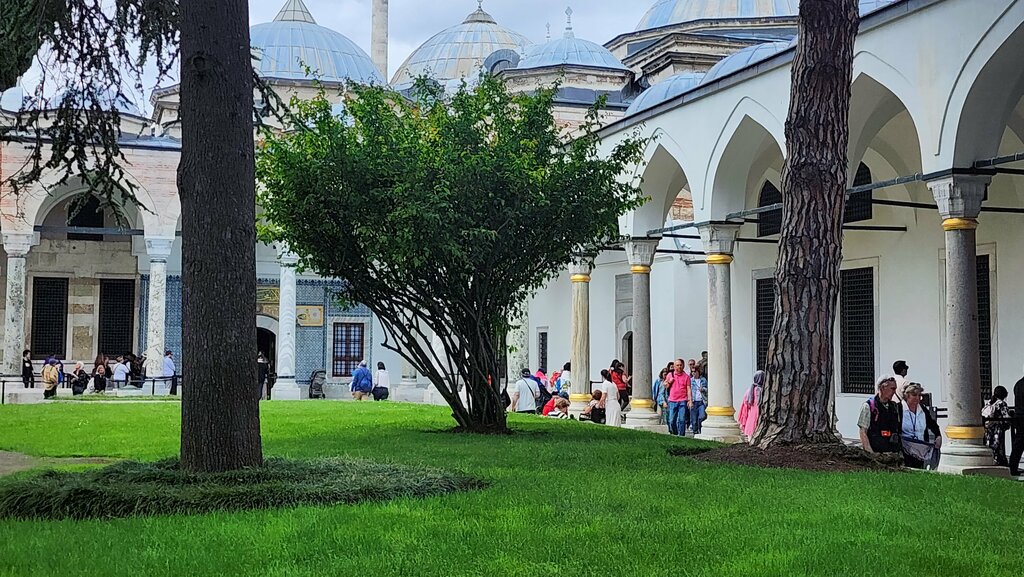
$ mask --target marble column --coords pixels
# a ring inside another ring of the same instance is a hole
[[[388,65],[389,19],[389,13],[388,0],[373,0],[371,16],[371,58],[373,63],[385,79],[389,77]]]
[[[631,267],[633,292],[632,339],[632,389],[631,410],[627,413],[626,426],[630,428],[663,432],[667,432],[667,426],[660,424],[654,401],[651,397],[651,387],[653,380],[651,302],[650,279],[651,268],[660,238],[633,238],[626,243],[626,251]]]
[[[162,375],[165,346],[166,298],[167,261],[172,249],[174,238],[154,238],[146,237],[145,241],[149,262],[149,280],[147,314],[147,326],[145,355],[147,359],[146,367],[148,377],[157,377]],[[181,351],[175,351],[176,355],[180,357]]]
[[[25,335],[26,300],[27,256],[31,248],[40,242],[38,235],[33,233],[3,233],[3,243],[7,258],[7,269],[6,299],[3,356],[3,375],[21,375],[21,362],[22,352],[26,348]]]
[[[731,267],[735,242],[740,226],[732,224],[710,224],[701,227],[700,232],[706,253],[707,271],[709,281],[707,314],[708,322],[708,380],[707,419],[702,426],[700,438],[736,444],[742,440],[740,429],[735,417],[733,390],[731,320]]]
[[[949,402],[945,444],[942,449],[940,471],[951,473],[993,472],[991,453],[984,444],[984,430],[981,419],[982,399],[980,383],[976,232],[981,205],[991,177],[955,175],[927,183],[938,205],[945,237],[946,338],[947,381]]]
[[[517,307],[510,322],[512,326],[508,332],[506,342],[508,383],[514,383],[520,376],[522,369],[529,368],[529,326],[528,303],[524,302]]]
[[[279,287],[280,287],[277,345],[277,376],[271,397],[276,400],[300,400],[301,392],[296,381],[295,369],[296,359],[296,267],[299,259],[294,253],[285,252],[279,257],[280,269]]]
[[[586,407],[591,397],[590,370],[590,328],[589,287],[593,265],[593,260],[587,256],[578,260],[570,266],[571,292],[571,352],[570,356],[571,368],[570,398],[571,404],[570,411],[577,415]]]

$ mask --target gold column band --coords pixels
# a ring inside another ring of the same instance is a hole
[[[706,263],[709,265],[727,265],[732,263],[734,259],[731,255],[723,254],[709,254],[706,258]]]
[[[707,415],[711,416],[724,417],[732,417],[735,413],[734,408],[730,407],[708,407],[706,411]]]
[[[633,274],[649,274],[651,271],[651,267],[643,265],[634,265],[630,269]]]
[[[978,222],[976,219],[960,218],[951,218],[944,220],[942,226],[945,231],[964,230],[973,230],[978,228]]]
[[[571,282],[576,283],[586,283],[590,282],[591,278],[590,274],[573,274],[570,278]]]
[[[635,408],[653,408],[655,405],[654,401],[649,399],[631,399],[631,405]]]
[[[985,431],[983,427],[975,426],[947,426],[946,431],[947,436],[951,439],[964,440],[972,440],[983,439]]]
[[[587,403],[592,399],[592,395],[584,393],[575,393],[570,395],[570,402],[574,402]]]

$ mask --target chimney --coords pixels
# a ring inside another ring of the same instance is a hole
[[[388,0],[373,0],[372,5],[371,58],[374,64],[382,74],[386,81],[388,80]]]

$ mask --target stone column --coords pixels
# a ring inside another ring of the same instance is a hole
[[[659,424],[654,401],[651,397],[651,387],[653,380],[652,351],[652,335],[650,281],[651,268],[660,238],[633,238],[626,243],[626,250],[633,277],[633,292],[632,389],[631,410],[627,413],[626,426],[630,428],[662,432],[667,432],[667,426]]]
[[[26,297],[27,255],[32,247],[39,243],[39,236],[33,233],[3,233],[3,243],[7,258],[7,275],[3,359],[3,374],[13,376],[21,374],[21,362],[22,352],[26,348],[25,335]]]
[[[981,205],[991,177],[955,175],[928,183],[942,216],[945,235],[946,338],[947,379],[949,400],[946,441],[942,449],[940,471],[952,473],[987,472],[993,469],[991,453],[983,443],[984,432],[981,419],[982,400],[980,382],[976,232]]]
[[[740,226],[731,224],[711,224],[700,227],[700,232],[704,245],[709,283],[707,316],[708,320],[708,380],[707,419],[703,425],[700,438],[731,443],[741,442],[742,438],[735,414],[733,395],[731,322],[731,266],[735,242]]]
[[[578,415],[586,406],[591,398],[590,371],[590,333],[589,286],[594,261],[587,256],[578,260],[570,266],[571,291],[571,360],[570,411]]]
[[[165,347],[166,293],[167,261],[172,249],[174,238],[147,238],[145,240],[150,267],[147,313],[147,336],[145,353],[147,360],[147,374],[150,378],[162,376]],[[175,351],[180,358],[181,351]]]
[[[285,252],[279,257],[280,269],[279,285],[280,289],[279,308],[279,333],[277,337],[277,376],[271,397],[276,400],[300,400],[301,393],[296,381],[295,369],[296,357],[296,267],[299,259],[294,253]]]
[[[513,327],[508,331],[506,343],[507,352],[507,371],[509,383],[514,383],[520,376],[522,369],[529,368],[529,326],[528,303],[524,302],[518,306],[511,321]]]
[[[373,63],[381,73],[384,79],[388,79],[388,58],[389,26],[388,21],[389,17],[388,0],[373,0],[371,18],[371,58]]]

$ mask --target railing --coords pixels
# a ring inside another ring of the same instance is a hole
[[[157,396],[156,388],[161,384],[170,385],[166,387],[161,386],[161,389],[167,388],[171,394],[177,394],[183,385],[183,375],[179,374],[172,377],[153,377],[122,381],[108,380],[107,390],[141,391],[148,392],[149,396]],[[6,404],[6,389],[23,389],[23,382],[21,373],[16,375],[0,375],[0,404]],[[66,373],[64,381],[60,383],[59,388],[67,389],[71,387],[72,380],[69,373]],[[35,388],[41,389],[45,388],[38,375],[35,381]]]

